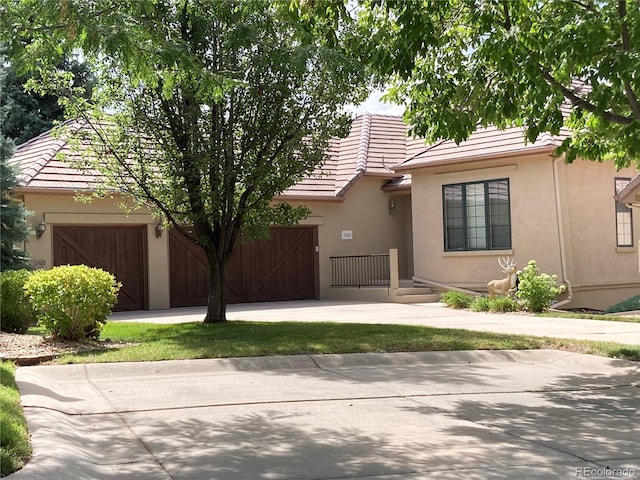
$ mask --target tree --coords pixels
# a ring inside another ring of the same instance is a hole
[[[258,0],[135,2],[113,8],[109,0],[73,4],[65,2],[61,11],[51,10],[54,2],[14,3],[6,12],[14,28],[13,44],[20,42],[16,32],[27,31],[32,39],[19,56],[22,66],[35,58],[53,63],[59,53],[51,44],[82,50],[85,56],[94,60],[99,84],[91,101],[100,108],[88,111],[88,103],[70,94],[70,76],[42,68],[42,77],[49,86],[57,85],[67,94],[66,107],[85,120],[78,132],[90,131],[95,150],[84,166],[100,170],[107,188],[115,189],[162,215],[171,226],[194,225],[197,243],[204,249],[210,266],[210,292],[205,323],[225,321],[225,285],[227,264],[238,241],[267,233],[270,223],[293,224],[308,214],[307,208],[271,203],[273,198],[324,162],[330,137],[347,134],[350,118],[342,112],[342,105],[359,101],[366,95],[361,66],[296,21],[288,4]],[[103,111],[110,111],[108,118],[99,118]]]
[[[359,32],[352,40],[363,53],[362,58],[375,70],[381,81],[391,80],[390,99],[408,105],[407,120],[414,126],[413,131],[433,142],[442,139],[464,140],[479,126],[495,125],[499,127],[524,126],[528,141],[534,141],[541,132],[559,133],[562,127],[569,127],[573,133],[561,146],[568,162],[580,157],[595,160],[614,160],[617,166],[640,165],[640,55],[640,5],[634,0],[518,0],[365,0],[359,11]]]
[[[31,74],[18,75],[11,63],[10,63],[6,45],[0,45],[0,64],[3,68],[0,72],[0,92],[2,96],[0,107],[3,111],[3,120],[0,124],[0,133],[6,137],[12,139],[15,145],[19,145],[40,134],[52,128],[55,121],[63,121],[65,112],[63,107],[58,102],[58,97],[51,94],[41,95],[25,90],[24,85],[30,82],[38,82],[38,77]],[[74,81],[74,87],[85,89],[84,97],[89,98],[93,83],[92,76],[85,63],[73,58],[64,57],[57,66],[61,71],[68,71],[73,73]]]
[[[10,198],[11,189],[18,184],[14,169],[7,162],[13,152],[13,143],[0,133],[0,271],[29,268],[28,258],[24,250],[15,246],[26,241],[29,231],[26,219],[29,213],[22,204]]]

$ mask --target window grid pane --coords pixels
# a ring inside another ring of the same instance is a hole
[[[491,248],[511,248],[510,218],[509,197],[509,185],[507,180],[488,182],[489,210],[490,236]]]
[[[486,249],[486,239],[487,235],[486,228],[485,195],[485,184],[466,184],[466,203],[467,227],[468,249]]]
[[[443,190],[444,196],[445,220],[445,248],[448,250],[465,250],[464,217],[462,187],[457,184],[452,186],[445,186]]]
[[[493,181],[443,185],[443,221],[445,250],[464,250],[507,249],[511,248],[510,207],[509,179],[502,179]]]
[[[623,203],[616,201],[615,205],[616,211],[616,224],[617,246],[633,246],[632,210]],[[628,178],[615,178],[615,194],[619,193],[631,180]]]

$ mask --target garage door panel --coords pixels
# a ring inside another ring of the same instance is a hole
[[[53,262],[55,266],[68,264],[73,265],[84,264],[91,267],[100,268],[113,274],[122,285],[114,311],[147,309],[146,295],[147,291],[146,274],[146,226],[53,226]]]
[[[256,242],[249,247],[245,253],[247,264],[246,268],[250,271],[245,289],[245,298],[249,301],[269,301],[307,299],[315,297],[315,269],[313,263],[313,254],[315,245],[312,228],[298,228],[294,229],[280,228],[272,228],[270,240]]]
[[[272,227],[270,239],[257,240],[246,244],[238,245],[227,267],[227,303],[234,303],[304,299],[316,298],[317,282],[317,270],[315,254],[316,235],[315,227],[296,227],[292,228]],[[180,306],[203,305],[207,304],[208,284],[208,267],[200,265],[201,273],[185,274],[193,267],[184,267],[185,263],[198,264],[197,258],[188,259],[187,249],[171,249],[172,258],[171,265],[177,264],[171,275],[171,305],[175,307]],[[177,239],[170,238],[171,243],[177,245]],[[177,269],[177,265],[182,265],[181,270]],[[206,275],[205,284],[201,283]]]

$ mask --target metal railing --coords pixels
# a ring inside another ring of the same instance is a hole
[[[389,254],[374,254],[375,255],[340,256],[330,257],[332,270],[332,281],[331,286],[339,287],[350,286],[356,287],[371,286],[390,286],[390,265]]]

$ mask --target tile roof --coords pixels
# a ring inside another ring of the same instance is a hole
[[[355,118],[349,134],[345,138],[332,140],[325,164],[281,194],[278,198],[293,199],[339,200],[345,196],[350,188],[364,176],[375,176],[389,180],[382,189],[389,191],[410,188],[411,182],[410,172],[414,169],[449,163],[465,162],[542,151],[552,152],[570,132],[566,131],[555,137],[548,134],[541,135],[536,142],[526,144],[522,128],[512,128],[501,131],[494,127],[482,128],[473,133],[468,140],[457,145],[452,141],[443,141],[430,146],[425,145],[424,139],[407,137],[408,128],[399,116],[366,113]],[[9,162],[18,165],[21,188],[29,189],[80,191],[95,189],[99,179],[98,172],[78,170],[72,166],[74,160],[79,160],[81,155],[67,134],[55,134],[49,131],[19,146]],[[89,127],[80,122],[69,121],[61,126],[73,133]]]
[[[495,157],[514,156],[541,151],[552,151],[560,145],[563,139],[570,135],[568,130],[562,130],[560,135],[554,136],[547,133],[542,133],[535,142],[527,143],[524,134],[524,128],[516,127],[500,130],[495,126],[477,129],[467,140],[457,144],[453,140],[442,141],[427,147],[395,166],[395,170],[401,172],[409,171],[414,169],[444,164],[466,162],[476,160],[484,160]]]
[[[81,122],[69,121],[60,125],[60,130],[50,130],[18,146],[8,163],[17,166],[19,186],[28,189],[42,189],[84,191],[92,190],[96,187],[99,173],[95,171],[77,169],[71,166],[76,161],[81,160],[81,153],[70,139],[70,135],[85,127]]]

